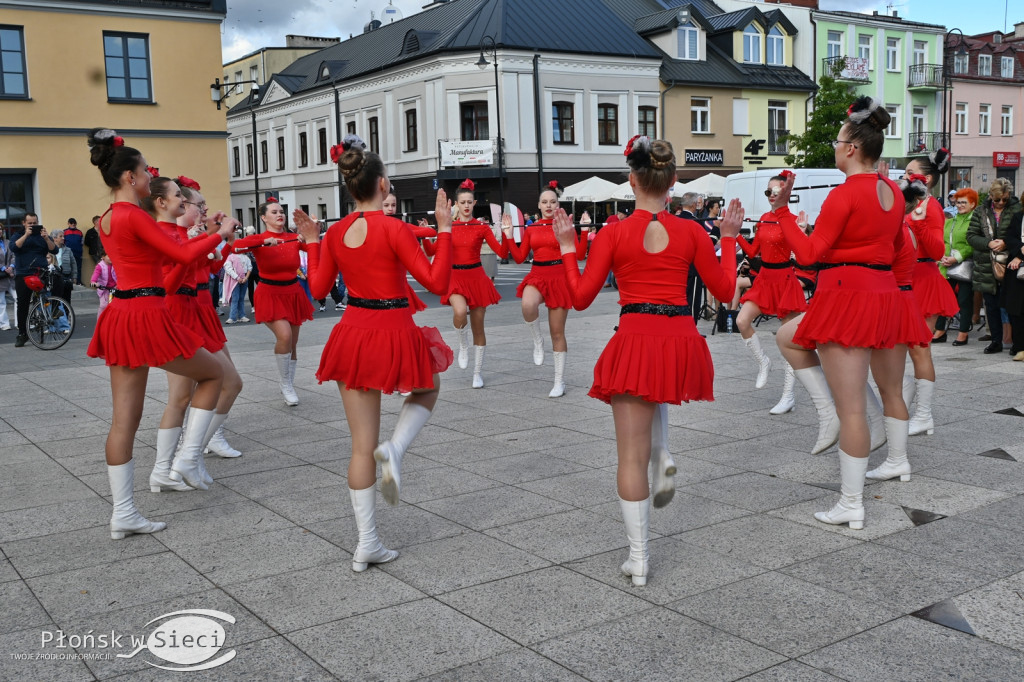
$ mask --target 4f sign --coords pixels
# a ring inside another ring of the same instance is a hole
[[[171,671],[194,671],[211,669],[232,660],[238,653],[233,649],[217,656],[225,643],[226,634],[224,628],[215,618],[234,625],[236,619],[227,613],[213,610],[197,609],[168,613],[151,620],[146,626],[168,619],[156,627],[145,640],[138,643],[136,649],[129,654],[118,654],[118,658],[132,658],[144,649],[162,661],[174,665],[163,665],[146,660],[149,666]]]

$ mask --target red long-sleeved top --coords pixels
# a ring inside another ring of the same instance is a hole
[[[913,278],[917,263],[917,246],[909,227],[905,224],[900,228],[904,238],[901,247],[896,251],[892,267],[898,286],[908,286],[912,284]]]
[[[240,253],[251,249],[256,261],[260,278],[272,280],[285,281],[295,279],[300,266],[299,250],[307,250],[306,245],[299,240],[298,235],[288,232],[278,233],[269,231],[259,234],[254,234],[234,242],[230,252]],[[268,238],[277,239],[286,243],[271,246],[262,246]]]
[[[915,221],[909,213],[905,219],[907,224],[914,234],[917,244],[917,257],[939,261],[944,255],[945,251],[944,234],[945,216],[939,203],[934,197],[928,196],[925,219]]]
[[[163,266],[164,282],[163,286],[169,294],[173,294],[183,285],[194,289],[197,266],[206,259],[206,255],[200,255],[192,262],[181,264],[165,262]],[[164,232],[180,245],[188,242],[187,229],[174,223],[161,221],[157,223]]]
[[[524,262],[532,248],[534,260],[545,261],[554,261],[562,258],[559,244],[553,230],[551,219],[544,219],[536,222],[524,229],[522,244],[517,246],[513,240],[507,237],[503,239],[509,253],[518,264]],[[587,252],[587,240],[576,238],[576,260],[583,260]]]
[[[117,202],[111,205],[110,232],[102,235],[104,247],[116,269],[119,289],[124,290],[141,288],[164,287],[163,264],[168,261],[181,264],[186,264],[194,261],[219,243],[220,236],[215,234],[192,240],[187,244],[179,244],[142,208],[129,202]]]
[[[591,246],[584,272],[580,275],[574,253],[562,256],[575,310],[583,310],[589,306],[603,287],[609,271],[614,271],[619,288],[619,304],[644,303],[686,305],[686,282],[689,268],[694,265],[714,298],[727,301],[734,293],[736,276],[735,239],[728,237],[722,238],[721,263],[716,256],[714,246],[703,228],[694,221],[682,219],[665,211],[658,213],[657,218],[669,234],[669,245],[661,252],[649,254],[644,247],[644,237],[647,227],[654,217],[649,211],[637,210],[625,220],[606,226],[598,232]]]
[[[894,182],[875,173],[850,175],[844,183],[831,191],[824,202],[813,232],[809,238],[797,224],[796,219],[788,207],[782,207],[775,212],[790,248],[795,254],[799,263],[855,263],[892,265],[895,255],[904,244],[904,231],[900,229],[903,221],[905,203],[900,189]],[[894,206],[886,212],[879,203],[877,185],[879,181],[887,183],[894,195]]]
[[[752,258],[760,253],[763,261],[771,263],[779,263],[788,262],[791,257],[791,250],[785,238],[778,218],[774,212],[767,212],[760,217],[754,237],[753,242],[749,242],[741,236],[737,240],[747,257]]]
[[[308,244],[308,281],[314,299],[324,298],[334,284],[337,274],[341,272],[350,296],[371,299],[390,299],[406,297],[409,291],[405,275],[407,271],[431,292],[440,295],[446,293],[450,281],[452,252],[450,232],[437,234],[436,256],[431,263],[420,248],[411,226],[395,218],[384,216],[381,210],[351,214],[330,227],[320,244]],[[346,246],[343,240],[347,229],[360,217],[366,218],[367,226],[366,240],[356,248]]]
[[[485,240],[492,250],[501,258],[508,258],[508,248],[503,242],[499,243],[490,228],[479,221],[475,219],[471,221],[454,221],[452,227],[453,264],[462,265],[468,265],[480,262],[480,254],[482,245]],[[423,241],[424,249],[429,256],[434,256],[436,246],[433,242]],[[430,228],[415,228],[414,233],[417,237],[421,236],[420,231]],[[437,236],[431,229],[432,235]]]

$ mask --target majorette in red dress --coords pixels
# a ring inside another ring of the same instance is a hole
[[[927,205],[926,214],[923,220],[914,220],[911,213],[907,215],[906,222],[913,233],[917,243],[917,260],[913,275],[913,292],[922,313],[926,317],[937,315],[952,317],[960,311],[956,297],[948,283],[941,273],[936,261],[942,258],[945,252],[944,235],[945,216],[937,200],[929,195],[926,201]]]
[[[208,281],[209,259],[207,254],[203,254],[195,262],[176,266],[170,263],[164,265],[164,286],[167,292],[167,307],[177,321],[202,336],[204,340],[203,347],[214,353],[222,349],[226,342],[219,318],[214,310],[210,301]],[[189,240],[188,229],[173,223],[159,222],[160,227],[181,245]],[[200,282],[205,285],[206,300],[199,299],[197,285]],[[209,318],[204,308],[213,316],[213,323]]]
[[[728,300],[735,288],[735,239],[723,237],[721,262],[716,258],[713,245],[701,225],[663,212],[656,215],[670,237],[668,246],[659,253],[648,253],[643,245],[646,229],[655,216],[647,211],[637,210],[625,220],[603,227],[593,240],[584,273],[580,275],[575,257],[571,254],[564,257],[562,270],[574,308],[582,310],[589,306],[603,287],[609,271],[614,272],[619,288],[619,305],[650,304],[669,306],[687,306],[685,286],[689,267],[695,267],[713,295],[720,300]],[[694,400],[713,401],[714,369],[706,341],[698,332],[691,314],[666,315],[628,312],[620,317],[617,330],[600,356],[594,370],[594,383],[588,394],[607,403],[617,394],[630,394],[652,402],[677,404]]]
[[[163,365],[177,357],[191,358],[203,344],[202,336],[175,321],[168,309],[163,295],[140,295],[130,298],[123,298],[115,294],[105,311],[98,319],[87,353],[91,357],[103,358],[108,366],[138,367]],[[102,235],[104,247],[118,274],[117,292],[131,293],[148,290],[152,293],[164,286],[163,265],[166,260],[185,265],[194,261],[221,241],[219,235],[208,235],[181,245],[171,238],[146,211],[131,202],[116,202],[110,206],[109,232]]]
[[[900,313],[894,317],[893,323],[896,342],[911,346],[926,346],[931,342],[932,334],[925,322],[912,286],[917,262],[917,247],[908,226],[904,224],[901,228],[905,236],[901,248],[896,252],[893,264],[893,272],[900,291],[903,308]]]
[[[298,282],[297,273],[300,267],[299,251],[306,249],[296,234],[287,232],[277,233],[268,231],[251,235],[233,243],[233,252],[240,253],[252,250],[260,274],[254,296],[254,318],[259,324],[283,319],[296,326],[300,325],[305,321],[313,319],[313,308],[305,291]],[[269,237],[284,242],[273,246],[263,246]]]
[[[341,319],[333,329],[324,349],[317,375],[318,381],[337,381],[349,389],[407,392],[433,386],[432,374],[445,371],[453,362],[453,355],[436,328],[416,327],[408,304],[406,271],[432,292],[439,295],[448,289],[452,253],[450,233],[438,234],[434,263],[429,262],[408,225],[379,211],[352,213],[329,228],[321,243],[308,245],[310,285],[314,297],[325,297],[340,270],[348,290],[349,304]],[[364,217],[368,226],[365,241],[357,247],[345,246],[344,235],[359,217]]]
[[[512,239],[505,237],[504,242],[512,258],[518,263],[524,262],[532,249],[533,253],[533,266],[516,289],[517,297],[522,298],[525,288],[532,285],[541,293],[546,308],[572,308],[572,299],[565,279],[560,270],[562,259],[559,245],[553,231],[551,219],[542,219],[524,228],[522,244],[517,246]],[[583,260],[587,252],[587,239],[577,240],[576,253],[576,261]]]
[[[873,172],[852,175],[830,192],[823,205],[811,237],[806,236],[787,207],[780,208],[776,212],[790,248],[800,263],[819,262],[820,271],[815,294],[794,336],[794,342],[808,349],[822,343],[835,343],[844,347],[889,348],[904,342],[894,321],[905,307],[892,270],[895,255],[903,245],[905,237],[902,225],[905,204],[901,190],[895,183]],[[879,203],[877,185],[880,181],[887,184],[894,196],[894,206],[887,212]]]
[[[804,312],[807,307],[805,295],[791,262],[791,251],[784,237],[777,218],[773,212],[762,214],[752,244],[740,236],[737,241],[749,259],[761,255],[763,265],[753,283],[741,299],[741,303],[753,302],[763,314],[783,318],[794,312]]]
[[[489,227],[478,220],[474,219],[470,221],[454,221],[452,226],[453,268],[448,290],[441,298],[440,302],[444,305],[450,305],[450,296],[454,294],[463,296],[466,300],[469,308],[483,307],[498,303],[501,299],[493,283],[483,270],[480,256],[482,245],[485,241],[499,258],[507,258],[509,251],[506,244],[497,240]],[[429,242],[423,242],[428,255],[433,255],[434,246]]]

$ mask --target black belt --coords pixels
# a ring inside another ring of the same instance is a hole
[[[792,267],[792,261],[788,261],[776,263],[766,262],[768,261],[762,261],[761,266],[767,269],[787,269]]]
[[[917,261],[919,263],[935,263],[936,261],[935,259],[927,258],[918,258]]]
[[[460,270],[467,270],[482,267],[482,262],[476,262],[469,264],[453,264],[451,269]]]
[[[840,267],[862,267],[874,270],[883,271],[891,271],[891,265],[848,262],[841,263],[818,263],[818,270],[825,270]]]
[[[209,282],[204,282],[206,283],[201,283],[196,285],[196,289],[197,291],[202,290],[209,290],[210,286]]]
[[[555,259],[557,260],[544,261],[540,261],[534,260],[532,264],[535,266],[552,266],[561,264],[563,262],[562,259]]]
[[[145,287],[125,290],[117,289],[112,292],[113,297],[124,299],[128,299],[140,297],[164,297],[166,293],[165,289],[161,287]]]
[[[628,314],[648,314],[672,317],[679,316],[689,316],[692,314],[690,305],[676,305],[645,303],[635,303],[623,305],[620,310],[620,316]]]
[[[911,291],[912,289],[912,285],[900,285],[899,288],[900,291]]]
[[[273,280],[260,277],[259,276],[258,281],[262,283],[275,286],[287,286],[298,283],[298,278],[296,277],[290,280]]]
[[[175,294],[180,295],[193,297],[197,297],[197,290],[193,288],[183,286],[176,290]]]
[[[409,308],[409,299],[406,297],[390,299],[367,299],[348,296],[348,306],[376,310],[387,310]]]

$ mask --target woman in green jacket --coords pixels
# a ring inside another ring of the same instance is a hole
[[[966,281],[948,276],[948,269],[962,262],[972,261],[973,249],[967,240],[967,233],[973,213],[977,205],[978,195],[975,190],[969,188],[956,191],[954,199],[957,214],[944,223],[945,256],[940,260],[940,271],[946,278],[956,295],[960,310],[960,324],[958,336],[953,342],[954,347],[967,344],[973,308],[973,287],[969,277]],[[932,340],[939,342],[945,341],[946,318],[940,318],[937,323],[937,328],[944,331],[942,336]]]

